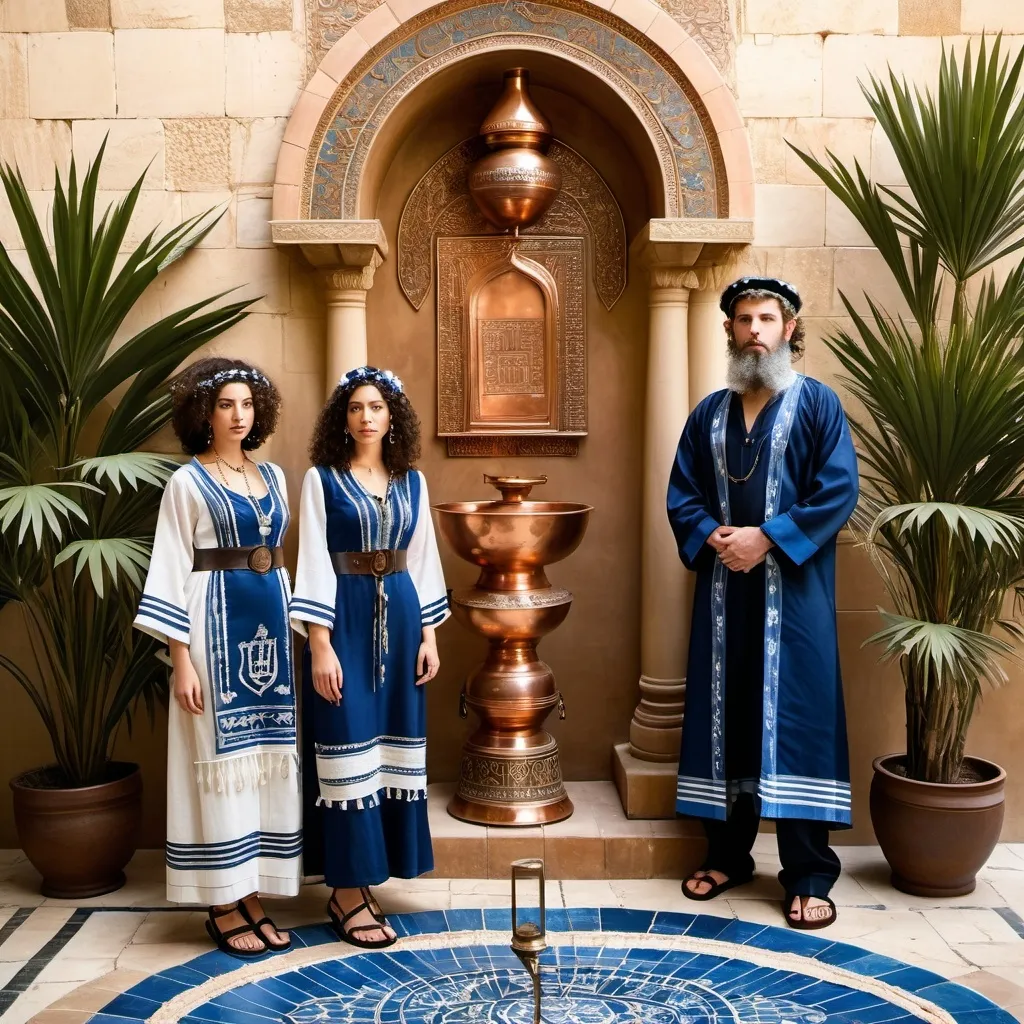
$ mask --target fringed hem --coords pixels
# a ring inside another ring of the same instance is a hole
[[[294,752],[279,753],[256,753],[210,761],[194,763],[196,782],[203,791],[220,793],[232,791],[241,792],[247,789],[256,789],[267,785],[275,774],[282,779],[288,779],[293,769],[298,772],[298,759]]]
[[[347,810],[351,809],[358,810],[373,808],[379,806],[381,799],[385,798],[400,801],[412,802],[427,798],[427,788],[411,790],[394,787],[384,787],[376,792],[364,797],[345,799],[325,799],[321,794],[317,797],[316,806],[322,806],[334,809]]]

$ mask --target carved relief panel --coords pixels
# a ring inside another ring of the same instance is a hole
[[[580,237],[491,236],[437,238],[438,322],[438,435],[446,437],[450,455],[577,454],[579,438],[586,433],[585,384],[584,240]]]

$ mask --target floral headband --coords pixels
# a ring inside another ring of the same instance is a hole
[[[230,368],[215,372],[210,376],[195,382],[192,386],[192,391],[202,391],[219,390],[223,385],[233,382],[249,383],[264,386],[270,386],[268,378],[258,370],[254,368]],[[183,381],[177,381],[171,387],[176,391],[183,391],[186,387]]]
[[[403,393],[404,389],[401,379],[391,371],[365,365],[349,371],[339,380],[338,387],[354,390],[363,385],[372,385],[377,387],[386,399]]]

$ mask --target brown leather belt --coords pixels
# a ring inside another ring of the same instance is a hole
[[[221,548],[194,548],[193,571],[250,570],[260,574],[267,574],[273,569],[284,567],[284,551],[282,547],[271,548],[265,545]]]
[[[337,575],[362,574],[379,577],[407,570],[407,550],[379,549],[371,552],[331,552],[331,560]]]

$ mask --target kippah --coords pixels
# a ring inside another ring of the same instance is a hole
[[[797,290],[793,285],[779,279],[756,277],[745,277],[739,279],[731,284],[723,291],[720,302],[720,309],[731,319],[736,301],[746,292],[755,291],[765,291],[773,293],[791,305],[796,312],[800,312],[802,301]]]

